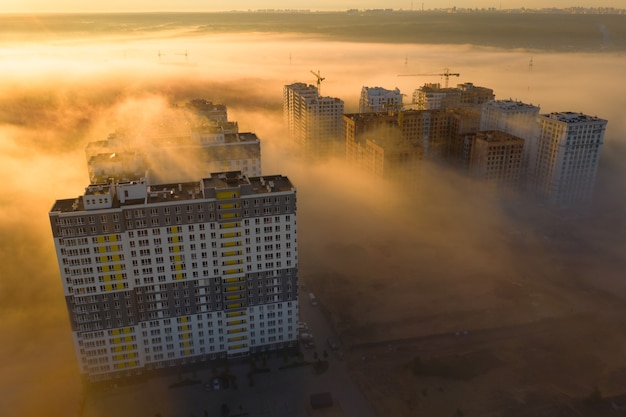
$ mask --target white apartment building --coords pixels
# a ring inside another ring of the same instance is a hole
[[[56,201],[49,214],[63,287],[81,374],[94,381],[135,374],[154,368],[247,355],[251,353],[294,346],[297,338],[298,308],[298,269],[296,215],[296,189],[285,176],[246,177],[239,172],[215,173],[199,181],[175,184],[151,185],[146,179],[89,185],[82,196]]]
[[[343,155],[344,149],[342,134],[342,117],[344,110],[344,102],[338,98],[319,96],[317,87],[303,83],[295,83],[283,87],[283,110],[285,122],[290,136],[298,148],[306,157],[317,158],[339,154]]]
[[[176,122],[163,122],[164,126],[156,126],[146,132],[133,132],[133,134],[123,131],[110,134],[106,140],[90,142],[86,148],[86,153],[90,183],[100,183],[108,181],[112,178],[119,179],[149,176],[152,183],[163,183],[186,182],[203,177],[212,172],[240,171],[245,175],[252,177],[261,175],[261,160],[260,141],[254,132],[240,133],[236,122],[228,121],[226,106],[214,104],[202,99],[195,99],[183,106],[172,108],[172,114],[176,115]]]
[[[586,203],[591,200],[599,162],[600,152],[603,142],[607,121],[597,117],[571,112],[555,112],[548,114],[538,116],[539,132],[535,150],[530,159],[530,175],[531,187],[536,193],[550,204],[561,207],[571,207]]]
[[[367,87],[362,87],[359,104],[359,113],[363,113],[378,112],[392,110],[398,110],[402,108],[403,102],[402,94],[398,88],[390,90],[380,87]]]
[[[537,137],[539,129],[537,118],[540,108],[531,104],[527,104],[520,101],[515,101],[510,100],[496,100],[485,103],[482,108],[480,123],[480,131],[498,131],[505,132],[514,136],[524,139],[524,148],[521,172],[521,178],[522,182],[526,182],[526,174],[529,169],[529,163],[531,154],[536,151],[535,147],[537,142]]]

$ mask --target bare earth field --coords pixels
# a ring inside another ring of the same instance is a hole
[[[391,279],[369,284],[340,275],[320,276],[311,286],[328,311],[347,351],[346,357],[352,373],[380,416],[504,416],[617,415],[608,401],[592,404],[587,399],[596,387],[604,398],[626,393],[626,310],[620,281],[623,262],[609,250],[598,251],[585,230],[578,230],[576,237],[565,233],[571,228],[566,221],[552,228],[552,236],[534,234],[512,235],[505,246],[519,261],[510,275],[495,271],[489,277],[489,267],[460,262],[453,250],[412,250],[389,256],[413,256],[418,258],[415,263],[434,270],[416,269],[415,274],[390,274]],[[367,249],[362,249],[363,259],[368,259]]]

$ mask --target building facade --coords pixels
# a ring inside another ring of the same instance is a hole
[[[539,126],[537,122],[537,118],[539,114],[540,108],[531,104],[527,104],[520,101],[508,100],[496,100],[483,104],[480,123],[480,130],[487,131],[491,131],[496,130],[508,133],[525,140],[522,164],[522,174],[521,180],[524,185],[527,180],[527,174],[529,170],[530,157],[535,149]]]
[[[250,177],[261,175],[261,156],[260,139],[252,132],[240,133],[236,122],[228,121],[226,106],[217,104],[201,99],[195,99],[182,106],[172,107],[171,113],[173,121],[163,122],[164,126],[153,126],[146,132],[126,131],[122,130],[111,134],[105,140],[90,142],[86,148],[89,177],[91,183],[102,183],[112,179],[135,178],[149,175],[152,183],[185,182],[204,177],[207,173],[216,172],[239,171]]]
[[[423,86],[415,90],[412,97],[412,103],[416,105],[416,109],[423,110],[429,110],[442,109],[456,107],[464,107],[479,106],[494,99],[493,90],[488,88],[475,86],[471,83],[458,84],[455,88],[441,88],[440,83],[428,83]]]
[[[318,87],[301,83],[295,83],[283,87],[283,113],[289,135],[299,151],[307,158],[322,158],[335,155],[343,156],[344,148],[342,138],[342,117],[344,110],[344,102],[338,98],[319,96]]]
[[[548,114],[543,114],[538,117],[539,129],[538,138],[529,162],[531,189],[540,197],[552,205],[562,207],[575,207],[589,202],[592,197],[607,121],[597,117],[573,112],[555,112]]]
[[[296,212],[296,189],[285,176],[246,177],[239,172],[217,173],[198,181],[178,184],[150,185],[146,179],[89,185],[80,197],[55,201],[49,215],[80,372],[93,381],[136,374],[149,369],[247,355],[251,353],[288,347],[296,344],[298,316],[298,278]]]
[[[385,89],[381,87],[367,87],[362,87],[359,103],[359,113],[367,113],[391,110],[398,110],[402,108],[403,102],[402,94],[398,88],[391,90]]]
[[[481,131],[473,135],[469,171],[470,176],[486,184],[499,193],[511,191],[516,191],[519,185],[523,156],[524,140],[507,133],[499,131]]]

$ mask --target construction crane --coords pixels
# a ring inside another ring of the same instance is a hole
[[[318,96],[320,95],[321,87],[321,82],[325,80],[325,77],[321,77],[321,75],[319,69],[317,73],[311,70],[310,72],[317,77],[317,82]]]
[[[415,74],[400,74],[397,76],[440,76],[445,78],[445,88],[448,88],[449,81],[449,77],[454,76],[458,77],[461,75],[458,73],[451,73],[448,68],[444,68],[444,73],[437,73]]]

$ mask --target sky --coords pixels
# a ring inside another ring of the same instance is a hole
[[[132,11],[139,12],[170,11],[174,12],[203,11],[255,10],[265,8],[289,9],[332,10],[346,10],[352,8],[365,9],[369,8],[418,9],[423,5],[425,9],[453,7],[474,8],[514,8],[579,7],[605,7],[626,8],[626,1],[622,0],[583,1],[571,0],[553,0],[549,2],[542,0],[519,0],[515,1],[505,0],[390,0],[386,1],[374,0],[307,0],[295,2],[288,0],[272,0],[260,2],[255,0],[216,0],[208,2],[204,0],[139,0],[131,2],[124,0],[110,0],[106,2],[85,2],[81,0],[1,0],[0,7],[0,13],[21,12],[109,12]]]

